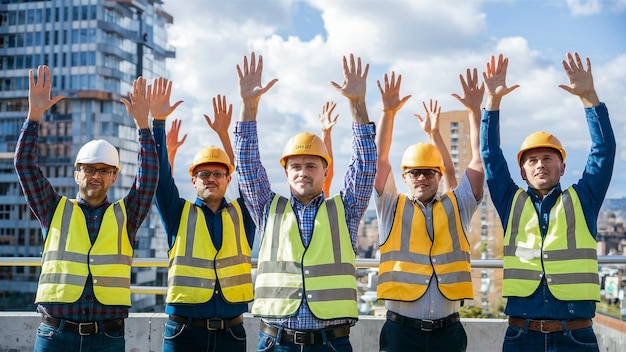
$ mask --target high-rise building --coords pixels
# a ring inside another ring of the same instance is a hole
[[[471,250],[471,259],[502,259],[503,240],[504,236],[501,223],[490,197],[488,188],[485,183],[483,200],[472,218],[469,228],[468,238]],[[455,170],[456,177],[459,181],[472,157],[469,132],[469,122],[468,111],[460,111],[442,112],[440,116],[439,129],[443,139],[446,143],[451,155]],[[480,270],[474,269],[472,273],[474,286],[474,301],[486,311],[495,312],[497,303],[501,298],[502,270],[486,269]]]
[[[123,199],[131,186],[135,176],[138,147],[136,125],[119,99],[131,91],[133,81],[140,75],[150,80],[156,77],[168,77],[166,59],[175,57],[175,51],[168,45],[167,26],[173,23],[173,17],[164,11],[161,0],[0,0],[0,257],[38,257],[43,248],[43,241],[38,222],[26,204],[13,167],[13,155],[19,132],[28,112],[29,70],[41,65],[49,65],[52,73],[52,96],[66,96],[44,116],[40,128],[38,163],[58,193],[72,197],[79,191],[73,177],[75,155],[82,145],[92,139],[106,139],[118,148],[122,172],[108,194],[109,200]],[[31,310],[40,267],[0,267],[0,310]],[[162,231],[158,215],[154,209],[137,234],[136,257],[162,256],[167,249],[153,241],[156,232]],[[133,268],[133,284],[164,285],[163,281],[158,282],[155,268]],[[154,295],[133,295],[133,310],[148,310],[162,298]]]

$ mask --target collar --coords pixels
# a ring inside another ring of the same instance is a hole
[[[541,202],[547,199],[550,199],[558,197],[562,192],[560,183],[559,183],[553,188],[543,197],[537,193],[536,193],[534,189],[530,187],[528,187],[527,192],[530,196],[532,200],[534,203]]]

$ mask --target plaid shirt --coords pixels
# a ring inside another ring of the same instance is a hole
[[[376,147],[374,142],[375,130],[374,124],[361,124],[353,123],[353,154],[344,178],[344,186],[341,192],[353,248],[356,248],[356,242],[359,223],[369,203],[373,188],[374,179],[376,171]],[[260,240],[263,241],[263,232],[268,218],[271,202],[275,194],[272,190],[265,170],[261,163],[258,145],[257,126],[256,122],[238,122],[235,131],[235,162],[239,176],[240,188],[245,201],[257,225]],[[264,319],[271,324],[297,330],[317,330],[330,326],[334,326],[348,323],[354,324],[356,319],[321,320],[315,317],[310,310],[304,297],[299,310],[294,316],[283,319]],[[294,197],[290,197],[292,206],[297,217],[301,237],[304,245],[308,246],[311,239],[315,215],[325,198],[323,192],[305,206]]]
[[[40,223],[43,237],[45,241],[54,212],[58,203],[62,196],[55,191],[39,167],[37,161],[37,142],[39,127],[39,123],[26,120],[24,124],[16,146],[15,157],[15,166],[22,189],[28,204]],[[131,243],[134,243],[136,232],[149,212],[158,181],[158,159],[153,138],[150,129],[140,129],[139,134],[140,150],[138,160],[138,169],[135,181],[128,194],[124,199],[127,215],[127,230]],[[43,303],[38,306],[38,310],[43,314],[47,314],[57,318],[80,322],[97,321],[124,318],[128,316],[129,307],[104,305],[98,302],[94,295],[91,277],[89,277],[83,292],[78,301],[70,304],[48,303]],[[92,243],[96,240],[104,212],[111,203],[107,199],[101,204],[95,207],[89,205],[77,195],[76,199],[84,214]]]

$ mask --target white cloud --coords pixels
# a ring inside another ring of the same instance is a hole
[[[600,0],[567,0],[567,4],[572,16],[584,16],[599,13],[602,9],[602,5]]]

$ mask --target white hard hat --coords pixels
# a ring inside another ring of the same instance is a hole
[[[120,170],[118,150],[111,144],[104,140],[100,139],[98,140],[93,140],[82,146],[77,155],[76,160],[74,165],[75,167],[79,164],[92,164],[103,163],[117,168],[118,173]]]

